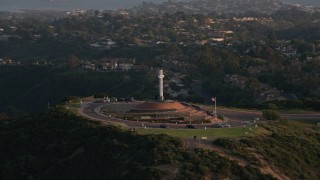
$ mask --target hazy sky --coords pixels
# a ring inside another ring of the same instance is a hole
[[[131,7],[135,5],[141,4],[143,1],[148,2],[152,1],[153,2],[164,2],[168,0],[0,0],[0,10],[3,10],[16,11],[20,9],[60,9],[64,10],[73,9],[107,9],[122,8]]]
[[[281,1],[290,3],[294,3],[294,4],[296,3],[310,5],[315,5],[320,6],[320,0],[281,0]]]
[[[139,4],[144,1],[149,2],[154,2],[158,3],[168,1],[166,0],[0,0],[0,10],[13,11],[17,11],[20,9],[57,9],[61,10],[80,9],[109,9],[124,8],[128,8]],[[299,3],[309,5],[315,5],[320,7],[320,0],[280,0],[285,2],[294,3]],[[182,1],[188,1],[186,0],[179,0]]]

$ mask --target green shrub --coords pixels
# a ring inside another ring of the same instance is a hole
[[[94,93],[94,98],[103,98],[107,97],[105,93],[96,93],[95,95]]]
[[[278,120],[280,119],[280,115],[277,111],[273,110],[264,110],[263,113],[263,117],[268,120]]]

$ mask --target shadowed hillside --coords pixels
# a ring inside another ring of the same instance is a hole
[[[214,177],[218,179],[223,179],[229,177],[240,179],[248,179],[248,177],[256,179],[270,179],[270,176],[263,175],[255,168],[250,166],[246,167],[241,167],[235,162],[222,157],[213,151],[200,149],[189,150],[185,150],[182,141],[178,139],[164,135],[139,135],[132,132],[122,130],[114,126],[104,126],[87,121],[68,112],[62,108],[58,108],[36,115],[3,121],[0,124],[0,179],[119,179],[159,179],[163,177],[182,179],[190,179],[210,177]]]
[[[70,71],[66,69],[35,66],[2,66],[0,73],[0,83],[2,88],[0,90],[0,112],[5,112],[11,116],[21,115],[25,112],[38,112],[46,109],[48,105],[53,106],[61,102],[67,96],[90,96],[96,93],[104,93],[110,97],[114,96],[121,97],[132,96],[136,98],[153,98],[155,94],[149,93],[154,90],[153,79],[148,73],[136,73],[100,72]]]

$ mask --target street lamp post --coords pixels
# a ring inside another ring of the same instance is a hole
[[[213,105],[215,105],[214,108],[215,119],[217,119],[216,103],[217,99],[216,97],[212,97],[211,100],[214,101],[215,104]]]

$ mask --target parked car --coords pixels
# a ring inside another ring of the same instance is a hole
[[[134,100],[134,98],[132,97],[126,97],[125,100],[127,102],[133,102]]]
[[[160,124],[160,128],[169,128],[169,126],[165,124]]]
[[[102,100],[97,100],[92,103],[104,103],[104,101]]]
[[[254,123],[250,121],[243,121],[240,123],[246,126],[253,125]]]
[[[222,127],[231,127],[230,124],[222,123],[222,125],[221,123]]]
[[[125,98],[118,98],[118,102],[124,102],[125,100]]]
[[[188,128],[195,129],[196,129],[198,128],[194,125],[190,124],[185,126]]]
[[[110,98],[104,98],[104,100],[102,101],[106,102],[110,102]]]
[[[115,97],[113,97],[109,99],[111,100],[109,101],[113,102],[117,102],[117,98]]]
[[[230,124],[224,123],[218,123],[214,124],[210,127],[214,128],[218,128],[231,127]]]
[[[222,128],[222,125],[218,123],[216,124],[214,124],[210,127],[215,128]]]

